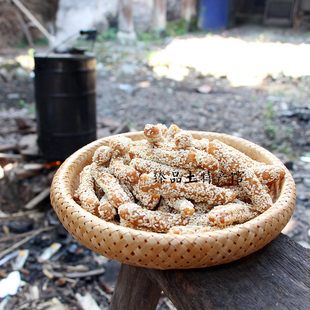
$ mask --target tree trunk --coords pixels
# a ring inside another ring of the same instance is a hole
[[[118,23],[118,30],[117,37],[120,43],[120,44],[125,45],[131,44],[136,41],[136,35],[134,30],[133,11],[133,4],[132,0],[120,0],[119,2]]]
[[[132,0],[120,0],[119,3],[118,23],[118,30],[122,32],[127,32],[129,33],[134,31],[133,14],[133,5]]]
[[[153,29],[154,33],[161,34],[165,32],[166,26],[166,14],[167,10],[166,5],[166,0],[154,0],[153,3],[153,7],[152,26],[152,31]]]
[[[196,18],[197,14],[197,0],[182,0],[182,4],[181,17],[186,21],[189,23],[191,23]]]

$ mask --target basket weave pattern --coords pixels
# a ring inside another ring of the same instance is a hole
[[[221,230],[201,234],[187,235],[177,235],[163,234],[141,231],[123,227],[107,222],[91,214],[80,207],[73,199],[73,194],[78,185],[80,172],[87,165],[91,163],[94,152],[100,146],[108,144],[111,137],[101,139],[89,144],[76,152],[65,161],[58,170],[53,180],[51,191],[51,202],[61,222],[71,235],[85,246],[101,255],[120,262],[132,265],[157,269],[178,269],[199,268],[222,264],[239,259],[260,249],[277,237],[288,222],[294,211],[296,196],[296,190],[294,181],[291,175],[277,157],[261,147],[246,140],[223,134],[216,133],[191,131],[194,138],[200,138],[217,139],[226,143],[245,153],[253,159],[270,164],[281,164],[287,172],[285,178],[277,182],[272,190],[273,206],[261,215],[243,224]],[[123,134],[133,140],[139,140],[143,138],[143,132]]]

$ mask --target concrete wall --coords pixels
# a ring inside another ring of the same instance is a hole
[[[56,30],[57,28],[55,43],[59,42],[77,33],[82,29],[87,29],[93,27],[97,27],[99,32],[104,31],[108,29],[108,16],[116,16],[117,12],[118,2],[117,0],[59,0],[59,6],[56,18]]]
[[[53,45],[67,38],[80,30],[95,27],[97,28],[99,33],[107,30],[109,24],[108,19],[113,18],[117,18],[118,4],[118,0],[59,0],[59,6],[56,18],[56,38]],[[153,0],[133,0],[133,13],[135,30],[141,32],[145,32],[150,30],[151,17],[152,15]],[[167,0],[167,15],[168,21],[173,16],[172,20],[180,15],[181,0]]]

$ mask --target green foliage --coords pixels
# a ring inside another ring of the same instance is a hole
[[[292,134],[292,130],[289,126],[282,125],[277,122],[277,115],[276,111],[274,107],[274,101],[268,101],[263,112],[264,120],[264,126],[263,128],[266,135],[270,141],[269,146],[270,150],[279,152],[287,154],[292,154],[291,142]]]
[[[280,154],[281,153],[289,155],[293,153],[293,150],[291,146],[285,144],[277,148],[277,150]]]
[[[155,55],[159,52],[155,51],[152,51],[148,53],[147,56],[148,60],[150,61],[154,55]]]
[[[166,117],[162,116],[163,117],[158,117],[158,122],[164,124],[165,124],[169,121],[168,120]]]
[[[265,108],[264,114],[267,119],[273,119],[275,116],[274,103],[273,101],[268,101],[268,102]]]
[[[139,41],[140,40],[144,42],[147,42],[156,40],[157,39],[155,35],[151,33],[149,33],[145,32],[147,33],[142,33],[138,34]]]
[[[33,43],[36,46],[42,46],[49,45],[49,40],[45,37],[41,39],[34,40]],[[28,46],[29,46],[28,42],[24,39],[22,39],[19,43],[15,45],[15,48],[18,48],[23,49],[27,47]]]
[[[97,35],[96,40],[96,41],[100,42],[110,40],[115,40],[117,36],[117,29],[115,28],[109,28],[109,30],[105,32],[103,32]]]
[[[274,140],[276,139],[278,129],[274,121],[275,113],[276,115],[274,108],[274,102],[272,101],[268,101],[263,112],[263,115],[265,119],[264,130],[267,135],[269,139]]]
[[[187,21],[183,20],[179,20],[179,21],[168,23],[167,22],[166,31],[166,35],[169,36],[174,37],[183,35],[187,33],[188,33],[189,25],[189,24]]]
[[[36,114],[35,113],[35,106],[34,104],[30,104],[26,103],[22,98],[19,102],[20,107],[27,110],[27,114],[30,115]]]
[[[27,43],[23,38],[19,43],[14,46],[16,48],[22,49],[26,48],[28,44]]]
[[[34,45],[42,46],[47,45],[49,45],[49,40],[45,37],[41,39],[34,40]]]
[[[267,118],[265,119],[264,130],[269,139],[274,140],[277,138],[277,133],[278,129],[277,127],[271,119]]]
[[[137,36],[138,40],[144,43],[144,48],[148,49],[149,48],[151,44],[160,45],[162,42],[162,38],[155,33],[143,32],[145,33],[137,32]]]
[[[28,51],[28,55],[32,57],[34,57],[35,51],[35,49],[34,48],[30,48]]]

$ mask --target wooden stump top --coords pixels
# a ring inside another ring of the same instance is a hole
[[[285,235],[280,234],[276,239],[262,249],[242,259],[223,265],[200,269],[174,270],[157,270],[126,265],[122,265],[109,310],[143,310],[152,310],[156,307],[162,290],[178,310],[186,310],[225,309],[229,310],[240,309],[269,309],[310,310],[310,250],[303,247]]]

